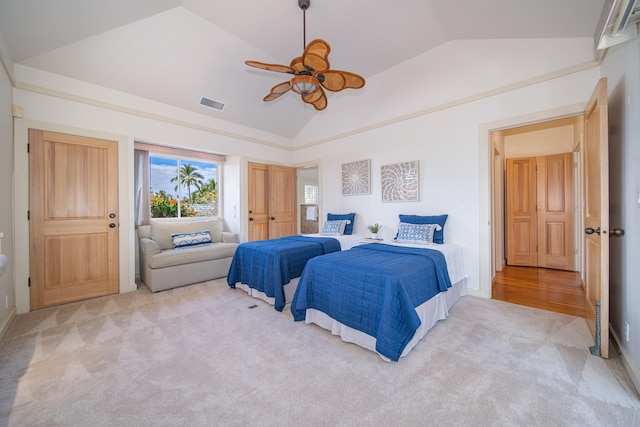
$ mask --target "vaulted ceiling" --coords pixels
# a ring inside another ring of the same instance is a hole
[[[288,79],[287,75],[248,67],[245,60],[287,64],[303,50],[303,13],[295,0],[0,0],[0,33],[6,45],[6,54],[12,62],[124,92],[287,138],[293,138],[314,115],[322,114],[290,92],[267,104],[261,100],[273,86]],[[312,0],[306,15],[306,41],[321,37],[333,47],[329,56],[331,68],[358,73],[366,79],[452,40],[475,39],[592,38],[604,0]],[[348,103],[353,90],[346,90],[337,94],[328,94],[328,111],[334,102]],[[223,102],[226,107],[220,112],[200,106],[202,96]]]

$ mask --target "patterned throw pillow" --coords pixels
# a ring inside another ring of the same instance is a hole
[[[435,231],[441,229],[440,225],[436,224],[417,224],[403,223],[401,222],[399,226],[398,233],[396,240],[399,242],[423,244],[433,244],[434,235]]]
[[[412,215],[400,214],[399,217],[400,222],[415,224],[437,224],[441,227],[437,229],[434,234],[434,243],[440,244],[444,243],[444,227],[449,214],[424,216],[420,215]]]
[[[327,221],[342,220],[347,220],[347,221],[343,235],[351,235],[353,231],[355,218],[356,213],[341,214],[337,214],[327,213]]]
[[[171,235],[173,242],[175,249],[190,247],[207,244],[211,244],[212,242],[211,236],[209,230],[204,230],[206,231],[192,233],[180,234],[173,234]]]
[[[323,226],[322,235],[329,236],[336,236],[343,235],[345,228],[347,224],[347,220],[338,220],[334,221],[325,221]]]

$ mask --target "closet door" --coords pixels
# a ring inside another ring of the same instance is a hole
[[[248,167],[248,194],[249,198],[248,227],[248,237],[249,241],[270,239],[293,235],[297,233],[296,198],[296,169],[284,166],[253,163],[249,162]]]
[[[568,153],[550,155],[537,158],[538,228],[538,267],[568,270],[574,270],[575,259],[574,248],[574,219],[573,204],[574,196],[572,154]]]
[[[248,221],[248,241],[265,240],[269,238],[269,180],[268,165],[248,162],[248,196],[249,200]]]
[[[507,265],[530,266],[574,271],[575,267],[574,240],[573,183],[572,153],[523,158],[507,158],[506,204],[507,208]]]
[[[295,235],[297,231],[297,193],[296,180],[297,172],[295,168],[276,165],[269,165],[269,239],[277,238],[287,236]]]
[[[536,199],[537,195],[536,186],[536,158],[509,158],[506,162],[506,183],[507,231],[507,264],[521,266],[537,266],[537,222]]]

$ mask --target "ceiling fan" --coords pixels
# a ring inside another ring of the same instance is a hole
[[[310,5],[310,0],[298,0],[298,5],[303,11],[303,41],[304,51],[302,56],[294,58],[289,65],[271,64],[247,60],[245,64],[254,67],[271,71],[292,74],[291,80],[279,84],[273,87],[268,95],[263,98],[264,102],[274,100],[290,90],[300,94],[303,101],[314,106],[318,110],[324,110],[328,104],[324,89],[334,92],[349,88],[357,89],[362,88],[365,84],[364,78],[354,73],[330,69],[328,58],[330,47],[328,43],[321,39],[315,39],[306,46],[306,10]]]

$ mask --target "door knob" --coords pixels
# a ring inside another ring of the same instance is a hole
[[[600,235],[601,231],[600,227],[599,227],[596,229],[590,228],[592,227],[589,227],[585,229],[585,233],[587,234],[591,234],[595,233],[599,235]]]
[[[619,228],[615,228],[612,230],[610,230],[610,237],[619,237],[624,235],[624,229]]]
[[[114,223],[110,223],[109,226],[111,228],[115,228],[116,226],[116,224]]]
[[[272,220],[273,220],[277,219],[274,217],[269,218]]]
[[[251,216],[249,219],[249,221],[253,221],[254,220]]]
[[[115,218],[116,216],[116,214],[114,213],[110,213],[109,216],[109,218]]]

